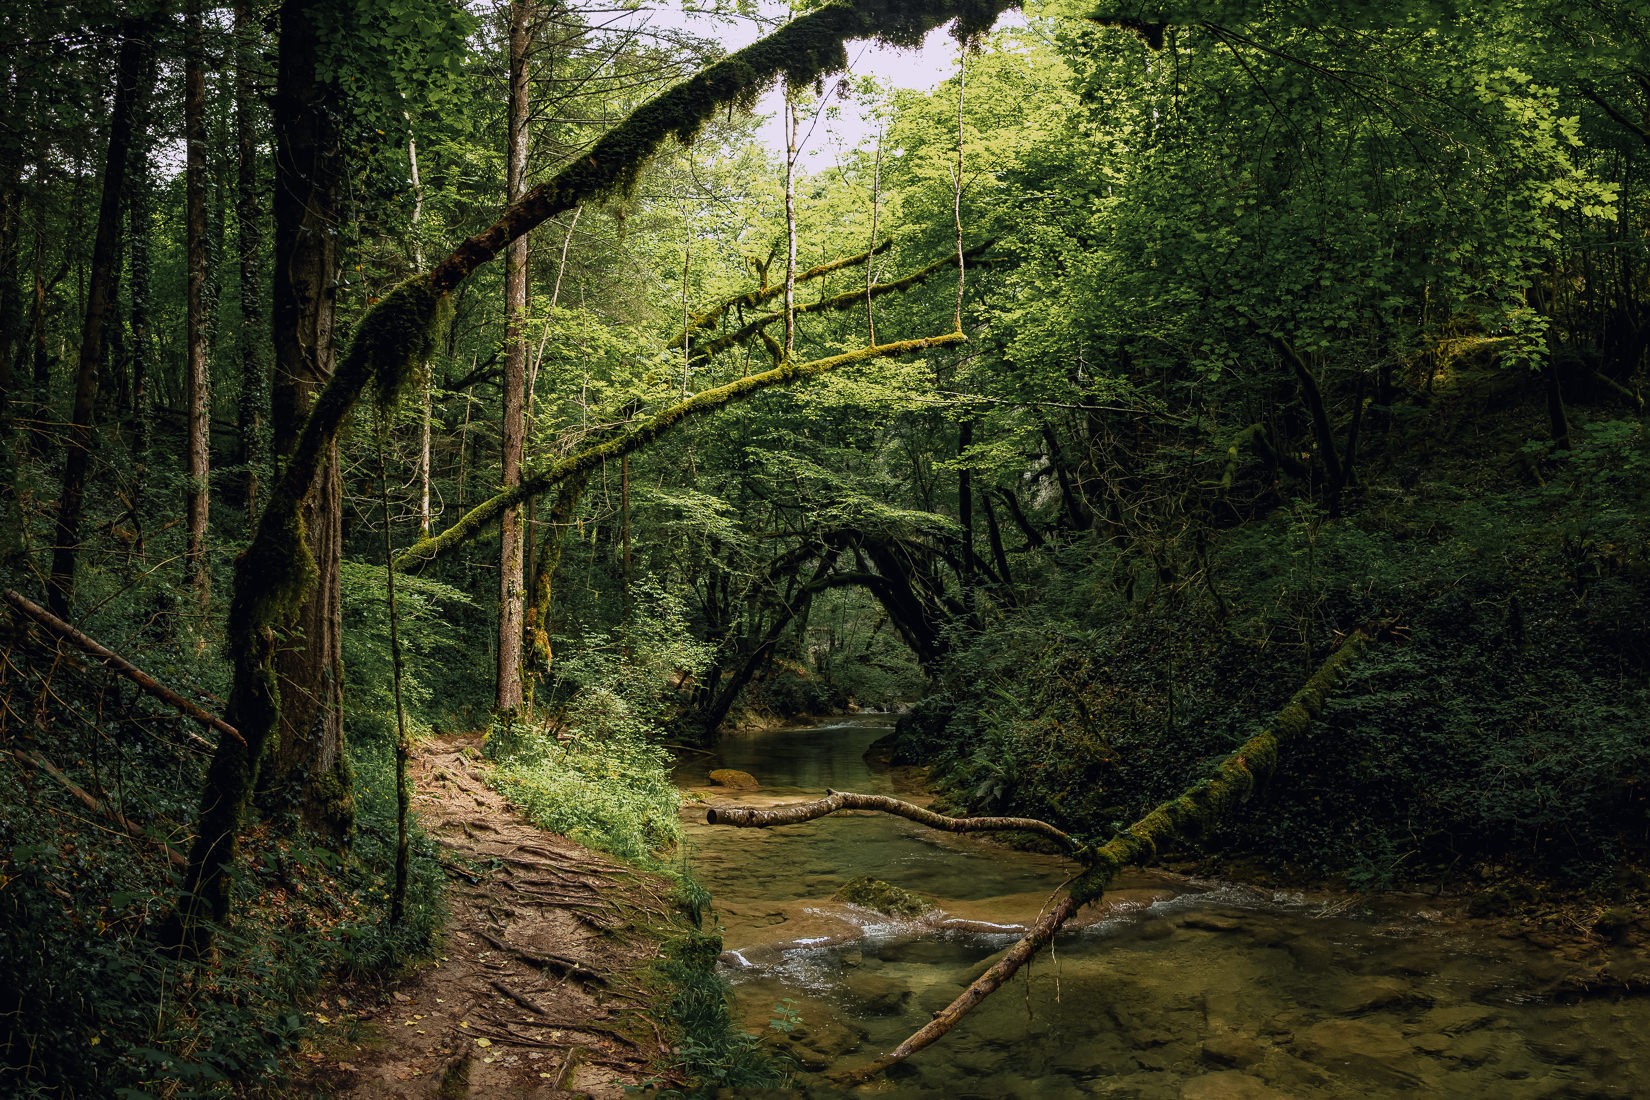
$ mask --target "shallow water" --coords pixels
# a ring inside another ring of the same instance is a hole
[[[1121,880],[1103,907],[1012,983],[992,996],[940,1042],[889,1073],[893,1094],[968,1097],[1223,1097],[1391,1095],[1573,1097],[1650,1095],[1650,1062],[1638,1055],[1650,1027],[1650,998],[1576,998],[1573,991],[1603,960],[1566,958],[1528,943],[1442,920],[1420,897],[1383,898],[1357,907],[1142,872]],[[1070,872],[1067,863],[929,830],[885,815],[840,815],[803,825],[761,830],[705,826],[701,802],[684,810],[696,872],[714,896],[724,933],[724,963],[746,1024],[795,1056],[802,1089],[820,1069],[864,1061],[920,1027],[1013,939]],[[862,760],[865,747],[888,730],[886,718],[857,716],[803,728],[730,736],[715,757],[689,762],[677,775],[686,792],[723,804],[769,804],[819,796],[827,788],[901,794],[899,773],[873,773]],[[901,922],[829,900],[842,883],[867,873],[935,899],[942,912],[922,922]],[[749,771],[762,785],[750,793],[711,788],[705,776],[713,766]]]

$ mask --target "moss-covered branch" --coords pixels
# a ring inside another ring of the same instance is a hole
[[[1001,12],[1017,5],[1000,0],[860,0],[856,3],[833,3],[795,19],[772,34],[710,66],[640,107],[575,161],[510,205],[491,226],[466,240],[433,270],[433,287],[445,295],[515,239],[542,222],[581,203],[623,193],[631,187],[650,158],[670,139],[689,140],[726,105],[750,106],[777,78],[784,77],[791,86],[804,86],[846,67],[845,43],[865,37],[912,49],[920,45],[927,32],[955,18],[959,38],[970,38],[989,28]]]
[[[730,310],[754,308],[783,294],[784,288],[782,284],[766,285],[725,300],[693,316],[684,330],[677,332],[670,342],[670,346],[679,348],[695,334],[720,321]],[[866,251],[817,265],[797,274],[794,278],[796,285],[814,280],[835,272],[863,264],[892,246],[892,239],[888,239]]]
[[[866,301],[867,297],[878,297],[911,289],[942,270],[957,264],[958,256],[952,254],[931,263],[897,280],[876,284],[868,290],[858,289],[796,307],[793,313],[798,316],[853,308]],[[782,320],[784,314],[775,312],[753,319],[732,332],[691,346],[691,356],[694,361],[701,361],[744,343],[757,333]],[[964,253],[967,258],[972,259],[985,252],[993,242],[985,242]]]
[[[893,342],[794,365],[786,364],[709,389],[659,411],[622,434],[566,456],[546,468],[524,476],[520,484],[481,503],[446,530],[410,545],[396,557],[396,568],[404,570],[453,552],[485,531],[507,509],[543,493],[571,477],[631,453],[651,443],[686,420],[711,413],[774,386],[824,374],[855,363],[958,344],[966,339],[960,332],[940,336]]]
[[[846,810],[870,810],[898,816],[938,830],[950,832],[1025,832],[1047,837],[1074,854],[1079,847],[1070,835],[1048,823],[1037,819],[1008,817],[959,818],[942,815],[911,803],[885,796],[827,790],[827,797],[809,802],[778,806],[763,810],[744,807],[721,807],[708,810],[706,819],[709,824],[761,828],[805,822]]]
[[[1122,868],[1147,862],[1156,857],[1159,847],[1176,838],[1197,835],[1224,817],[1275,771],[1282,748],[1303,736],[1370,639],[1361,629],[1347,636],[1274,718],[1270,724],[1222,760],[1213,773],[1172,800],[1164,802],[1102,846],[1080,853],[1085,869],[1069,886],[1066,894],[1000,958],[933,1019],[894,1048],[866,1065],[836,1074],[843,1084],[865,1081],[940,1039],[969,1011],[1008,980],[1047,943],[1082,906],[1098,900]]]

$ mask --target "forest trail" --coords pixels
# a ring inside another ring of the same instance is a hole
[[[646,1010],[658,1000],[648,967],[658,956],[659,932],[671,921],[667,883],[529,824],[485,783],[477,734],[426,742],[413,759],[414,809],[424,830],[439,843],[451,884],[446,936],[435,963],[394,987],[385,1003],[359,1011],[360,1035],[332,1045],[300,1072],[299,1089],[343,1098],[615,1096],[651,1078],[669,1046]]]

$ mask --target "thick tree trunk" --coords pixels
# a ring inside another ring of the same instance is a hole
[[[61,495],[55,528],[54,550],[48,588],[48,604],[54,613],[66,619],[74,590],[86,485],[94,432],[99,369],[107,344],[107,324],[114,315],[121,264],[122,205],[137,103],[151,92],[141,79],[152,28],[148,18],[128,18],[122,24],[102,192],[88,284]]]
[[[525,233],[510,244],[506,254],[505,283],[506,311],[506,341],[503,378],[502,485],[507,490],[520,486],[524,451],[528,240]],[[521,650],[523,641],[524,573],[522,511],[519,505],[505,509],[501,519],[499,639],[495,709],[502,714],[519,710],[522,700]],[[532,0],[512,0],[509,13],[509,86],[507,165],[507,201],[514,204],[523,194],[528,140],[528,58],[534,13]]]
[[[235,57],[235,116],[237,159],[236,205],[239,263],[241,393],[238,408],[238,429],[241,460],[245,467],[245,498],[249,521],[257,516],[263,470],[268,458],[265,436],[265,411],[269,386],[261,264],[261,206],[258,185],[253,116],[257,94],[251,69],[259,31],[248,0],[236,0],[234,15]]]
[[[210,576],[205,559],[209,509],[210,411],[208,367],[208,331],[204,296],[207,271],[206,157],[204,49],[200,0],[190,0],[186,13],[185,75],[186,221],[186,535],[183,577],[203,610],[210,605]]]
[[[282,5],[278,79],[274,105],[276,160],[273,314],[274,362],[271,409],[272,442],[278,461],[290,460],[309,409],[335,367],[334,321],[338,264],[335,241],[341,201],[342,155],[332,113],[339,91],[317,73],[318,0],[288,0]],[[353,804],[343,742],[340,571],[342,539],[342,498],[335,441],[328,445],[300,514],[317,573],[274,660],[280,692],[279,723],[262,785],[266,806],[295,808],[305,823],[340,841],[353,821]]]

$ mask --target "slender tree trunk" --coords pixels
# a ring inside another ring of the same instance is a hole
[[[784,109],[785,113],[787,149],[784,191],[787,254],[784,287],[784,344],[782,365],[789,363],[794,353],[795,327],[795,302],[797,247],[797,224],[795,194],[795,169],[799,154],[798,119],[792,88],[787,81]]]
[[[433,410],[433,375],[426,371],[421,388],[420,442],[418,455],[416,477],[419,487],[419,508],[418,513],[420,537],[427,537],[431,529],[432,430]],[[423,192],[418,159],[416,141],[410,132],[411,122],[410,116],[403,112],[409,127],[408,157],[414,204],[410,220],[410,231],[414,269],[421,272],[426,264],[420,235],[423,209]]]
[[[185,15],[185,92],[184,101],[186,164],[186,394],[187,416],[185,580],[203,611],[210,605],[210,575],[205,558],[210,495],[209,490],[210,404],[208,368],[208,332],[205,297],[207,270],[207,180],[204,43],[200,0],[190,0]]]
[[[343,178],[342,151],[333,118],[341,91],[318,73],[317,41],[324,0],[285,0],[281,9],[278,77],[273,107],[275,138],[273,330],[274,358],[271,409],[272,444],[278,462],[290,457],[314,399],[333,371],[336,358],[334,327],[338,265],[336,246]],[[340,572],[342,537],[342,498],[336,442],[331,444],[300,514],[317,575],[274,659],[280,694],[279,721],[262,787],[265,806],[295,808],[303,821],[338,841],[345,837],[353,820],[353,804],[343,742]]]
[[[974,507],[971,470],[964,464],[958,471],[958,502],[959,522],[963,529],[963,547],[962,562],[965,587],[971,584],[975,568],[974,544],[975,540]],[[973,440],[973,420],[965,420],[959,425],[957,446],[959,459],[964,457]]]
[[[129,410],[132,422],[135,475],[134,481],[139,495],[145,488],[151,432],[149,405],[150,370],[153,350],[150,311],[152,267],[150,248],[151,223],[150,202],[152,183],[150,156],[153,145],[150,124],[152,105],[145,96],[134,124],[134,136],[131,156],[128,211],[130,240],[129,351],[131,378],[131,406]],[[155,54],[149,50],[143,77],[146,86],[153,86],[157,75]]]
[[[566,530],[572,524],[588,481],[588,474],[572,477],[561,486],[551,507],[539,547],[526,614],[527,630],[530,654],[525,690],[530,694],[539,679],[549,674],[553,661],[551,638],[551,616],[553,611],[555,575],[561,561]]]
[[[510,244],[506,254],[505,285],[507,326],[503,378],[502,483],[506,491],[520,484],[524,450],[528,242],[525,233]],[[503,714],[519,710],[522,700],[521,653],[523,636],[524,572],[522,513],[520,506],[507,509],[501,518],[500,599],[496,710]],[[512,0],[509,12],[509,90],[507,168],[507,201],[513,203],[523,194],[528,143],[528,63],[535,12],[532,0]]]
[[[60,617],[67,618],[75,584],[85,491],[93,442],[99,369],[107,347],[107,324],[114,315],[121,264],[122,207],[137,102],[150,93],[141,78],[153,28],[147,18],[128,18],[121,23],[122,41],[116,61],[116,80],[98,220],[86,299],[64,473],[55,528],[54,550],[48,587],[48,607]]]
[[[979,494],[985,519],[989,544],[1000,581],[1012,597],[1013,581],[997,516],[988,490]]]
[[[33,269],[33,290],[30,319],[32,354],[32,382],[42,401],[49,391],[51,359],[48,348],[45,322],[47,289],[45,275],[46,235],[44,227],[44,215],[41,211],[36,229],[35,258]]]
[[[261,259],[263,213],[259,196],[253,114],[258,95],[251,70],[259,33],[249,0],[236,0],[234,15],[235,57],[234,107],[237,156],[236,206],[239,267],[241,393],[237,411],[240,456],[244,465],[246,508],[249,522],[258,514],[264,467],[268,461],[265,414],[269,385]]]
[[[0,456],[0,467],[7,471],[4,489],[11,490],[9,447],[12,436],[11,398],[15,387],[14,375],[15,350],[20,338],[23,319],[18,248],[21,235],[22,211],[21,181],[23,162],[21,131],[17,124],[20,109],[16,72],[5,74],[0,106],[13,124],[0,131],[0,447],[8,452]]]

